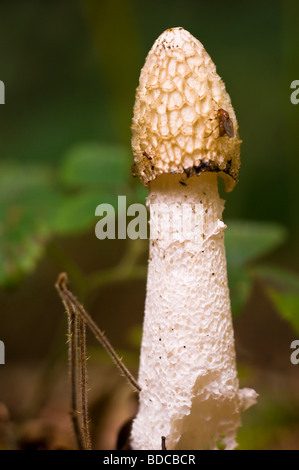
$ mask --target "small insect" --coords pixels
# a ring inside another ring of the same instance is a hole
[[[166,447],[166,438],[165,436],[161,436],[161,450],[167,450]]]
[[[217,116],[219,124],[219,137],[226,135],[230,138],[234,138],[234,128],[233,123],[229,116],[228,112],[221,108],[217,110]]]
[[[182,180],[180,180],[179,183],[183,186],[187,186],[187,184]]]
[[[148,153],[144,151],[142,155],[148,159],[148,160],[152,160],[152,157],[151,156],[147,154]]]

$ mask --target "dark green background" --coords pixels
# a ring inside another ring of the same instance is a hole
[[[121,144],[127,148],[126,168],[130,187],[137,188],[139,183],[129,178],[132,159],[130,148],[130,129],[135,92],[140,71],[148,51],[157,37],[168,27],[182,26],[201,41],[214,61],[231,97],[238,121],[242,140],[240,182],[232,193],[226,195],[225,219],[273,222],[285,226],[288,236],[284,243],[267,260],[298,273],[299,259],[299,186],[298,182],[299,162],[298,138],[299,106],[290,104],[291,82],[299,78],[298,30],[299,4],[294,0],[201,1],[189,0],[138,1],[134,0],[59,0],[48,2],[2,0],[0,6],[0,78],[5,84],[5,105],[0,106],[0,169],[14,162],[25,172],[37,164],[50,175],[59,169],[70,149],[81,143]],[[46,360],[54,349],[64,362],[64,330],[59,330],[62,308],[53,287],[59,270],[68,268],[70,259],[86,274],[115,265],[125,250],[124,241],[99,241],[94,237],[94,226],[83,232],[54,237],[55,247],[51,246],[22,281],[0,292],[0,338],[6,342],[7,364],[1,371],[3,395],[0,400],[8,401],[15,419],[27,404],[16,405],[17,399],[10,396],[9,386],[19,387],[18,380],[10,377],[9,364],[24,364]],[[235,324],[238,356],[252,367],[266,398],[251,416],[254,425],[243,440],[243,448],[288,447],[292,439],[277,437],[282,426],[299,437],[299,402],[290,400],[298,391],[296,367],[289,364],[289,346],[296,333],[286,322],[280,319],[256,283],[247,308]],[[145,290],[145,279],[133,283],[105,287],[86,300],[89,309],[103,328],[109,333],[117,347],[130,349],[124,333],[128,328],[141,325]],[[280,381],[284,373],[293,385],[283,387]],[[80,295],[80,279],[73,277],[73,284]],[[244,349],[255,353],[250,360],[242,353]],[[296,309],[291,324],[297,324],[299,313]],[[18,191],[17,182],[11,181],[11,192]],[[267,440],[270,428],[278,431]],[[234,272],[241,280],[244,273]],[[146,252],[141,257],[146,264]]]
[[[297,45],[296,3],[291,1],[216,1],[212,3],[201,1],[154,1],[148,2],[126,1],[64,1],[47,2],[1,2],[0,12],[1,78],[6,83],[6,104],[0,110],[1,128],[0,154],[2,159],[15,159],[23,161],[46,161],[56,165],[70,145],[84,140],[121,141],[130,146],[130,126],[135,91],[141,66],[150,47],[160,33],[171,26],[183,26],[202,42],[216,64],[218,72],[225,82],[235,108],[243,141],[240,184],[232,195],[228,195],[227,214],[239,217],[282,221],[291,226],[299,226],[296,214],[298,199],[295,176],[299,165],[296,153],[296,124],[298,109],[290,103],[290,82],[296,78]]]

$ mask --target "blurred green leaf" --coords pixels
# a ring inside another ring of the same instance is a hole
[[[228,275],[231,298],[231,305],[233,315],[239,314],[248,301],[252,286],[253,280],[253,269],[257,270],[256,266],[249,271],[245,264],[267,254],[281,244],[286,239],[286,230],[281,226],[277,224],[246,221],[227,221],[228,227],[225,236],[225,240],[227,259]]]
[[[117,195],[107,192],[92,190],[94,191],[86,191],[69,197],[63,201],[58,211],[53,224],[53,230],[62,235],[76,234],[84,231],[96,225],[98,219],[95,215],[95,210],[97,206],[103,203],[107,203],[113,205],[117,214]]]
[[[51,232],[53,221],[57,208],[61,204],[62,196],[53,185],[52,173],[49,169],[29,166],[24,167],[12,164],[2,164],[0,170],[0,261],[1,265],[0,276],[0,285],[7,285],[14,284],[26,273],[32,271],[43,253],[44,244]]]
[[[74,147],[68,152],[63,161],[60,171],[60,178],[63,183],[71,187],[94,186],[92,187],[111,186],[116,187],[125,185],[130,175],[130,168],[129,161],[132,158],[129,151],[125,146],[108,144],[95,143],[87,143],[79,144]]]
[[[71,235],[85,231],[96,224],[95,208],[100,204],[105,203],[112,204],[117,212],[117,194],[126,193],[128,189],[124,186],[129,155],[125,147],[114,145],[102,145],[94,143],[78,146],[70,151],[60,170],[60,181],[67,186],[77,186],[78,192],[65,194],[56,186],[57,174],[45,166],[23,166],[18,163],[14,164],[3,162],[0,167],[0,260],[2,268],[0,272],[0,285],[8,285],[18,282],[24,274],[33,270],[44,251],[44,247],[50,236],[56,233],[62,235]]]
[[[245,267],[239,266],[228,265],[228,281],[230,292],[231,303],[232,315],[235,316],[240,313],[248,301],[252,286],[252,279],[247,271]]]
[[[291,292],[299,294],[299,275],[287,269],[282,268],[277,266],[262,264],[252,267],[250,270],[252,274],[263,282],[271,285],[277,289],[291,293]]]
[[[266,292],[280,316],[289,323],[296,333],[299,334],[299,295],[287,293],[281,293],[276,291],[272,288],[267,288]]]
[[[256,259],[267,254],[279,246],[286,238],[287,232],[283,226],[273,223],[267,223],[247,221],[227,221],[227,230],[225,234],[225,241],[227,258],[230,265],[239,266]]]
[[[265,293],[273,304],[278,313],[284,320],[288,322],[295,332],[299,334],[299,276],[295,273],[289,270],[275,266],[262,265],[260,266],[256,266],[251,269],[253,275],[263,282]]]

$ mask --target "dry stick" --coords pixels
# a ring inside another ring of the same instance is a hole
[[[82,422],[84,440],[85,448],[90,451],[92,447],[89,429],[88,409],[87,392],[87,385],[86,354],[86,326],[83,318],[81,316],[78,320],[79,331],[78,332],[80,348],[80,368],[81,388],[80,386],[81,394]]]
[[[84,449],[83,438],[80,425],[78,414],[78,404],[77,381],[77,366],[78,362],[77,335],[77,320],[75,312],[73,305],[69,303],[67,299],[62,299],[67,312],[68,324],[68,341],[69,345],[68,352],[69,371],[71,380],[71,417],[75,436],[78,448],[82,451]]]
[[[91,450],[91,443],[88,422],[87,389],[86,372],[86,349],[85,326],[84,322],[78,315],[75,305],[62,295],[57,285],[56,286],[60,294],[67,312],[68,321],[69,365],[71,380],[71,414],[73,426],[78,448],[81,450]],[[82,420],[82,425],[81,427],[78,415],[79,411],[79,405],[77,385],[78,383],[78,369],[80,369],[80,386],[81,398]]]
[[[67,301],[76,306],[76,309],[80,314],[96,338],[108,353],[122,373],[125,375],[129,382],[137,392],[141,392],[141,387],[119,357],[106,337],[83,307],[77,300],[73,294],[67,289],[66,285],[68,281],[67,274],[65,273],[61,273],[58,278],[56,285],[56,287],[62,299],[67,299]]]

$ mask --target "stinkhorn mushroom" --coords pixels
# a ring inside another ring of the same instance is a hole
[[[182,27],[167,30],[157,39],[149,53],[141,73],[134,109],[132,146],[135,159],[134,171],[149,190],[147,201],[150,211],[150,247],[144,320],[139,372],[140,395],[139,410],[132,427],[131,444],[133,449],[161,449],[162,435],[167,449],[234,449],[236,445],[236,433],[240,423],[240,412],[255,402],[257,393],[249,388],[240,390],[237,374],[224,242],[225,225],[222,220],[224,201],[219,197],[217,175],[222,175],[228,192],[237,184],[240,162],[240,143],[236,116],[224,84],[216,72],[216,67],[200,42]]]

